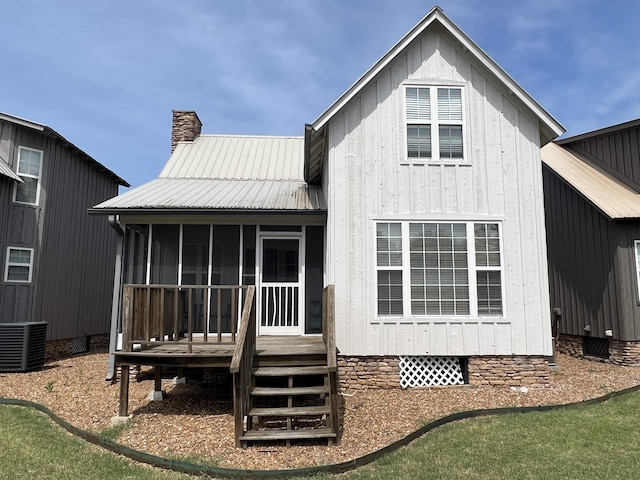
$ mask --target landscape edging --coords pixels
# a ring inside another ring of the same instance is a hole
[[[231,479],[274,478],[289,478],[297,476],[307,476],[323,473],[343,473],[368,464],[391,452],[395,451],[439,426],[459,420],[477,417],[543,411],[601,403],[610,399],[640,390],[640,384],[620,391],[613,391],[599,397],[578,402],[563,404],[520,407],[507,407],[473,410],[454,413],[428,423],[399,440],[366,455],[342,463],[285,470],[250,470],[228,469],[196,464],[179,460],[164,458],[142,452],[104,438],[98,434],[86,431],[74,426],[57,415],[43,405],[26,400],[0,397],[0,405],[9,405],[33,408],[47,415],[57,424],[70,433],[119,455],[125,456],[135,461],[161,468],[194,475],[205,475]]]

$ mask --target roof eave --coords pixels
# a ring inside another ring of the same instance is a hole
[[[93,215],[164,215],[168,214],[213,215],[264,214],[293,215],[326,215],[327,209],[255,209],[222,209],[200,208],[152,208],[142,207],[140,208],[91,208],[87,210],[88,214]]]
[[[565,128],[538,103],[472,40],[445,15],[441,8],[436,6],[411,30],[397,43],[311,124],[314,130],[320,130],[339,111],[367,85],[380,71],[390,64],[392,60],[436,20],[445,28],[487,69],[494,75],[528,108],[542,121],[541,130],[544,134],[540,143],[544,144],[565,132]]]

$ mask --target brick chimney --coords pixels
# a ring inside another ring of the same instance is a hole
[[[175,149],[179,141],[193,141],[200,135],[202,124],[195,111],[186,111],[172,110],[172,125],[171,148],[171,154]]]

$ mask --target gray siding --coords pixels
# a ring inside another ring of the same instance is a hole
[[[0,147],[8,153],[10,165],[14,166],[19,145],[43,150],[40,205],[36,207],[11,203],[13,188],[12,182],[1,179],[0,204],[0,226],[8,226],[0,229],[1,260],[3,280],[7,245],[35,248],[33,280],[30,285],[12,285],[0,282],[0,322],[25,321],[48,321],[48,340],[62,339],[108,332],[109,328],[116,236],[104,217],[90,217],[86,212],[88,208],[118,194],[118,182],[89,163],[81,153],[48,134],[0,121]]]
[[[573,142],[565,146],[595,161],[601,166],[621,180],[640,192],[640,148],[640,126],[598,135]]]
[[[543,166],[551,308],[559,307],[563,310],[559,333],[574,335],[586,335],[584,328],[588,324],[591,329],[590,336],[603,338],[606,330],[611,329],[616,340],[640,340],[640,330],[637,326],[640,316],[634,266],[633,240],[640,239],[640,222],[612,222],[548,168]]]

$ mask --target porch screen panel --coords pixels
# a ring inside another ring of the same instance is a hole
[[[124,283],[135,284],[146,284],[146,276],[148,245],[148,225],[133,225],[127,226],[125,234],[125,242],[124,275]]]
[[[305,310],[306,314],[305,331],[306,334],[315,334],[322,333],[322,300],[323,278],[323,266],[324,228],[321,226],[308,226],[306,229],[305,260],[305,277],[306,283],[305,287],[306,301],[306,306]]]
[[[154,224],[152,230],[151,263],[151,273],[150,284],[162,284],[175,285],[178,279],[179,243],[179,235],[180,229],[179,225],[174,225]]]
[[[182,268],[181,285],[208,285],[209,245],[210,229],[210,225],[183,225],[183,234]],[[203,289],[197,289],[192,291],[192,297],[193,301],[192,308],[194,323],[194,331],[199,332],[204,331],[204,322],[206,318],[205,306],[206,306],[208,292]]]
[[[239,285],[240,239],[240,225],[213,225],[213,254],[211,263],[212,267],[212,275],[211,284],[216,285]],[[231,331],[231,294],[229,290],[221,291],[221,306],[222,332],[227,333]],[[209,333],[217,331],[218,292],[211,294],[209,320]]]

